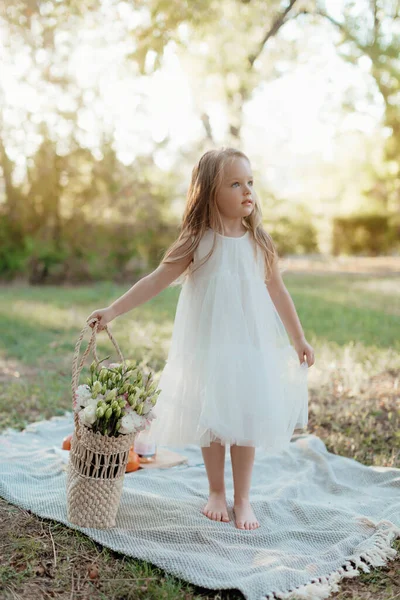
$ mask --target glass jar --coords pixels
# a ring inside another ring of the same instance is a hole
[[[155,439],[152,434],[151,430],[143,430],[136,435],[134,442],[134,451],[138,454],[140,463],[147,463],[154,462],[156,457],[156,443]]]

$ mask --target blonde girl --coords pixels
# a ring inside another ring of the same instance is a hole
[[[107,307],[93,311],[87,320],[98,318],[100,330],[114,319],[153,298],[169,285],[182,285],[177,305],[170,348],[158,385],[161,390],[156,409],[157,418],[152,423],[152,430],[159,444],[180,447],[193,443],[200,445],[208,478],[209,498],[200,510],[208,519],[229,523],[229,518],[224,482],[225,448],[229,443],[234,487],[233,512],[236,528],[251,530],[260,526],[250,502],[251,479],[256,447],[271,452],[287,450],[294,428],[307,426],[308,417],[307,368],[314,364],[314,350],[307,341],[292,299],[282,279],[278,265],[278,254],[270,234],[263,227],[261,209],[255,190],[250,161],[244,153],[234,148],[224,147],[205,152],[193,169],[179,235],[166,252],[157,268],[134,284],[129,290]]]

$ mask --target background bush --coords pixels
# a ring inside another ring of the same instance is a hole
[[[353,255],[361,255],[375,256],[388,253],[400,249],[400,220],[396,215],[380,214],[356,214],[346,217],[334,217],[333,222],[332,245],[332,251],[334,255],[344,254]]]

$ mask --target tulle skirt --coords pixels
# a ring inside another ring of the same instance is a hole
[[[258,276],[238,277],[228,272],[203,281],[201,277],[184,282],[178,301],[168,357],[157,384],[161,391],[155,410],[156,418],[150,427],[158,445],[180,447],[191,443],[205,447],[215,440],[224,444],[260,447],[272,452],[283,450],[287,447],[294,430],[308,425],[308,407],[307,363],[301,364],[262,279]]]

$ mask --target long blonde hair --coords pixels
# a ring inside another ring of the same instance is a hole
[[[250,163],[249,159],[243,152],[231,147],[222,147],[218,149],[213,149],[205,152],[193,168],[191,179],[187,194],[186,204],[182,220],[181,230],[178,237],[165,253],[161,261],[163,263],[174,263],[187,257],[197,248],[203,235],[208,228],[223,233],[223,224],[216,200],[223,181],[224,169],[228,162],[237,157],[246,159]],[[253,188],[252,193],[254,201],[253,211],[247,216],[242,218],[242,222],[264,254],[265,280],[269,279],[273,263],[279,257],[272,238],[264,229],[262,225],[262,214],[258,198]],[[216,241],[216,237],[214,234],[214,242],[209,254],[195,267],[192,261],[186,269],[171,285],[179,285],[184,282],[187,277],[203,264],[212,255]]]

